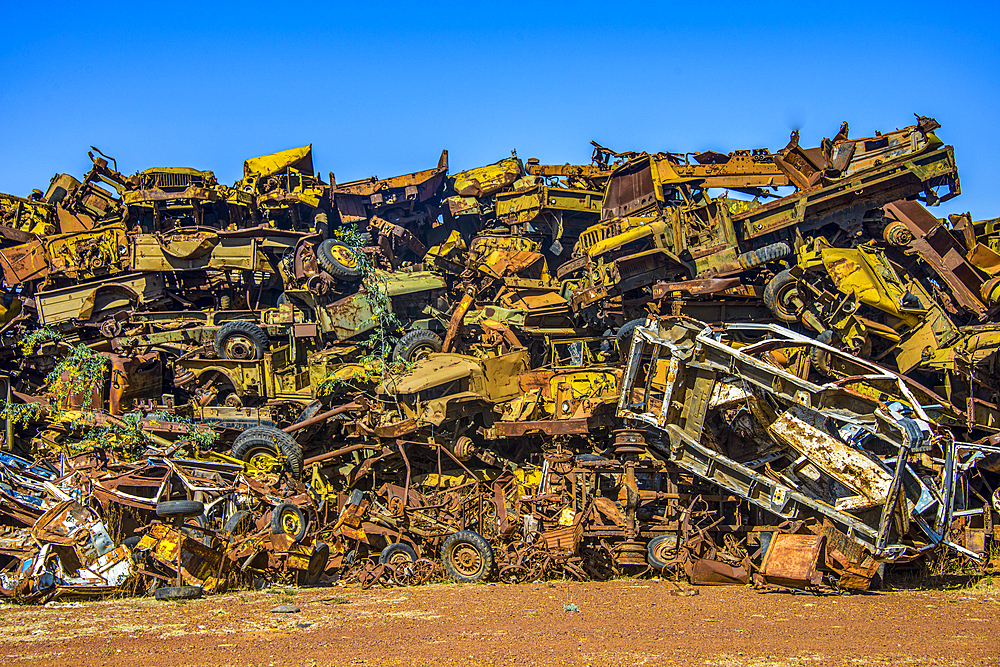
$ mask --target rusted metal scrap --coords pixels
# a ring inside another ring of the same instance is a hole
[[[888,564],[948,558],[979,564],[1000,536],[1000,419],[997,351],[1000,347],[1000,224],[966,215],[936,218],[931,207],[961,193],[953,149],[937,138],[938,121],[918,115],[913,126],[852,140],[846,123],[816,147],[803,147],[796,132],[782,149],[675,152],[614,151],[595,143],[591,164],[561,165],[516,156],[450,175],[447,150],[430,170],[343,183],[319,176],[311,144],[247,160],[232,187],[202,168],[158,167],[127,174],[97,148],[83,177],[61,174],[26,199],[0,194],[0,397],[6,400],[0,464],[0,591],[24,602],[131,590],[170,599],[268,583],[322,585],[341,577],[366,587],[414,585],[437,579],[516,583],[557,576],[577,579],[656,575],[700,585],[745,585],[866,590]]]

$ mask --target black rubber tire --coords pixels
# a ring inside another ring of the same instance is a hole
[[[162,518],[185,517],[194,517],[201,516],[204,512],[204,504],[199,501],[167,501],[161,502],[156,505],[156,512],[157,516]]]
[[[483,580],[491,574],[495,561],[493,551],[486,539],[482,535],[470,530],[463,530],[450,535],[443,543],[441,551],[441,559],[445,572],[454,580],[465,583],[470,583]],[[455,556],[457,551],[471,548],[478,552],[479,560],[479,567],[474,571],[464,571],[456,567]]]
[[[202,598],[203,591],[201,586],[197,586],[183,585],[185,586],[161,587],[156,589],[154,593],[155,599],[163,601],[172,600],[188,600]]]
[[[322,542],[317,542],[314,547],[313,553],[310,558],[307,570],[300,573],[299,580],[302,585],[311,586],[317,585],[324,572],[329,561],[330,554],[330,550],[328,545]]]
[[[399,554],[404,554],[408,557],[410,562],[414,562],[418,559],[415,551],[407,544],[400,542],[391,544],[384,548],[380,554],[379,559],[380,564],[390,563],[391,558]]]
[[[239,510],[230,516],[226,521],[223,527],[223,531],[233,537],[238,537],[246,534],[252,530],[254,525],[254,518],[251,512],[244,510]]]
[[[624,359],[629,353],[635,329],[645,324],[645,318],[637,318],[626,323],[620,328],[616,334],[616,342],[618,347],[620,358]]]
[[[345,265],[335,257],[333,249],[338,246],[344,249],[338,252],[346,251],[352,254],[356,252],[334,239],[327,239],[318,245],[316,249],[316,256],[317,262],[322,269],[334,277],[340,279],[350,281],[358,280],[362,275],[360,263],[356,262],[354,267]]]
[[[647,545],[647,562],[654,570],[661,570],[669,564],[662,557],[664,549],[672,549],[675,554],[679,551],[679,539],[677,535],[670,533],[653,538]]]
[[[232,456],[243,461],[248,461],[252,452],[262,448],[266,448],[275,453],[281,453],[285,458],[285,470],[295,479],[301,479],[303,468],[303,456],[301,447],[290,434],[274,427],[264,426],[257,426],[246,430],[235,439],[231,452]]]
[[[741,255],[738,259],[741,266],[745,269],[751,268],[786,257],[792,254],[792,248],[787,242],[779,242],[765,246],[754,251],[750,251]]]
[[[223,323],[216,333],[214,340],[214,347],[217,357],[221,359],[229,359],[225,351],[226,344],[231,338],[238,335],[249,339],[254,349],[254,357],[245,360],[261,360],[269,348],[269,339],[267,333],[258,325],[248,321],[236,320]]]
[[[289,503],[282,503],[271,510],[271,522],[272,534],[278,535],[283,534],[290,534],[294,543],[298,543],[305,537],[308,527],[308,521],[306,515],[300,508],[293,504]],[[298,528],[294,534],[288,533],[286,528],[283,524],[282,517],[287,514],[294,514],[298,520]]]
[[[792,313],[782,306],[782,293],[788,289],[793,289],[797,279],[791,274],[789,269],[785,269],[774,276],[766,285],[763,294],[763,300],[765,305],[778,320],[787,323],[796,323],[799,319],[797,313]]]
[[[408,362],[414,361],[417,354],[422,351],[430,351],[439,354],[443,348],[443,340],[433,331],[418,329],[406,333],[399,340],[393,350],[393,360]]]

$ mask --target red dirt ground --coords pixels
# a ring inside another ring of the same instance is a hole
[[[697,588],[698,596],[670,596],[673,586],[663,581],[621,580],[608,582],[563,582],[514,585],[437,585],[365,591],[356,586],[232,593],[184,603],[160,602],[146,598],[82,603],[79,607],[57,602],[46,607],[0,606],[0,664],[88,667],[102,665],[241,665],[294,667],[324,665],[591,665],[596,666],[639,665],[747,665],[755,667],[794,665],[1000,665],[1000,586],[947,591],[898,591],[849,596],[761,593],[745,587]],[[280,603],[300,607],[299,613],[269,613]]]

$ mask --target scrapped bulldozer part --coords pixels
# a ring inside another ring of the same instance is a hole
[[[280,229],[303,231],[309,230],[325,235],[329,230],[329,217],[332,210],[330,189],[314,172],[311,144],[264,156],[249,159],[244,162],[243,178],[234,185],[230,195],[230,202],[246,200],[255,204],[258,212],[272,225]]]
[[[129,273],[118,275],[112,280],[103,280],[51,290],[39,291],[35,297],[39,323],[44,326],[57,326],[68,330],[75,329],[82,325],[98,326],[103,320],[140,308],[149,308],[165,301],[167,297],[165,281],[160,274]]]
[[[764,302],[778,320],[790,323],[801,322],[847,351],[893,365],[902,373],[918,371],[943,375],[954,374],[968,375],[984,385],[976,391],[947,385],[946,398],[959,404],[969,399],[990,401],[994,391],[988,368],[1000,344],[1000,336],[991,325],[958,326],[955,321],[961,315],[952,308],[951,316],[923,283],[889,260],[886,252],[872,241],[850,248],[834,248],[821,235],[800,246],[796,265],[775,275],[764,289]]]

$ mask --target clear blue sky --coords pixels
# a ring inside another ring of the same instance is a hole
[[[914,112],[938,118],[940,139],[955,146],[964,194],[935,210],[936,215],[970,210],[976,219],[1000,216],[994,181],[1000,149],[1000,54],[997,3],[842,3],[827,7],[814,3],[622,3],[376,3],[338,7],[338,3],[23,3],[3,2],[4,38],[0,43],[0,191],[25,196],[60,171],[80,176],[89,166],[87,147],[94,145],[115,158],[126,174],[158,165],[212,169],[223,183],[240,178],[243,159],[312,142],[316,168],[343,181],[374,175],[383,177],[434,167],[442,147],[450,150],[452,172],[497,161],[516,148],[518,156],[556,163],[590,161],[590,139],[617,150],[686,151],[784,147],[791,129],[801,128],[803,145],[815,145],[847,119],[854,137],[912,124]]]

